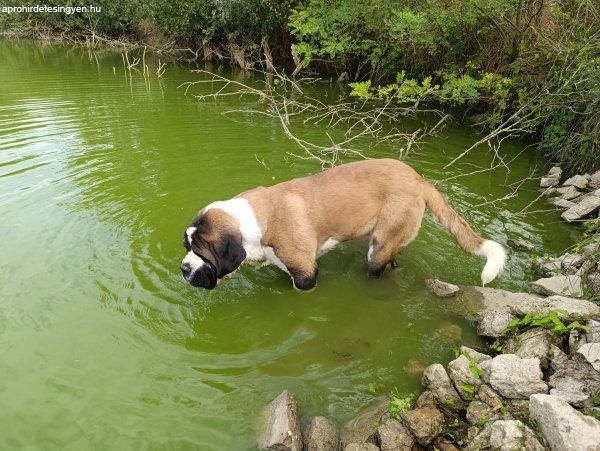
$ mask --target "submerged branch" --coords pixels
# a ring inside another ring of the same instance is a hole
[[[333,166],[342,162],[346,157],[367,159],[367,151],[384,144],[398,147],[398,158],[407,154],[430,136],[439,132],[450,116],[434,109],[420,109],[418,105],[410,107],[398,105],[393,96],[384,103],[355,101],[346,99],[334,104],[328,104],[307,94],[297,82],[277,71],[265,75],[265,80],[250,84],[200,69],[192,71],[207,78],[182,84],[187,95],[194,86],[210,85],[212,89],[208,94],[194,94],[199,101],[214,100],[223,100],[229,97],[254,97],[255,102],[248,105],[248,109],[236,109],[228,110],[223,114],[255,114],[268,117],[278,121],[285,136],[296,144],[305,154],[290,154],[298,158],[318,161],[323,167]],[[407,117],[415,118],[425,114],[439,117],[436,123],[430,126],[425,124],[413,131],[403,131],[399,127]],[[296,127],[307,125],[325,125],[323,143],[301,137]]]

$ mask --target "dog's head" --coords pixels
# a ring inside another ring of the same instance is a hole
[[[182,275],[192,286],[205,288],[210,290],[214,288],[220,279],[236,270],[247,256],[242,244],[242,238],[237,220],[227,213],[219,209],[202,210],[185,232],[183,239],[183,245],[188,252],[181,264]]]

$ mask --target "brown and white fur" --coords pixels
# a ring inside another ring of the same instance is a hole
[[[395,266],[395,256],[417,236],[426,206],[466,252],[487,258],[481,277],[483,285],[490,282],[502,271],[507,255],[498,243],[483,238],[476,234],[465,220],[455,212],[441,194],[408,165],[393,159],[373,159],[341,165],[313,175],[288,181],[269,187],[259,187],[243,193],[229,200],[214,202],[202,209],[185,233],[183,243],[188,252],[181,265],[182,274],[191,285],[212,289],[222,277],[233,272],[243,261],[274,264],[290,275],[297,290],[308,290],[316,287],[317,271],[317,258],[340,243],[361,236],[368,236],[370,241],[367,257],[369,275],[375,277],[382,275],[387,265]]]

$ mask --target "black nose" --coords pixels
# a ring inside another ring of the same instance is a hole
[[[184,276],[188,276],[189,275],[191,271],[191,267],[189,263],[185,262],[182,262],[180,266],[181,271]]]

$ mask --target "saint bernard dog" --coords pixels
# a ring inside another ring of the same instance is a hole
[[[369,237],[368,262],[368,274],[373,277],[380,277],[388,265],[396,266],[395,256],[417,236],[426,206],[466,252],[487,258],[481,277],[483,285],[490,282],[502,271],[507,256],[499,243],[479,237],[460,215],[456,213],[440,193],[407,164],[393,159],[372,159],[340,165],[316,174],[280,183],[270,187],[260,187],[244,192],[229,200],[213,202],[202,209],[184,233],[183,245],[188,252],[181,264],[182,275],[192,286],[213,289],[222,278],[233,272],[244,262],[274,264],[289,274],[296,289],[309,290],[315,287],[317,282],[317,259],[339,243],[362,236]]]

